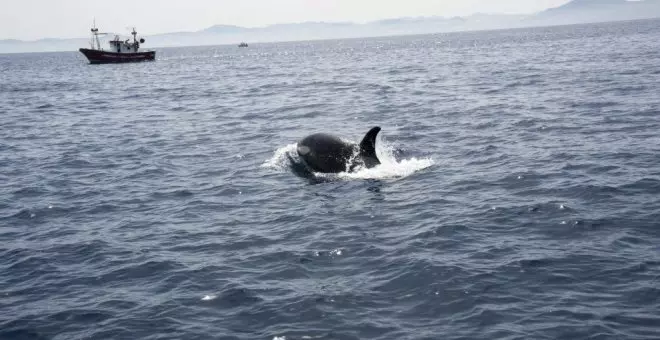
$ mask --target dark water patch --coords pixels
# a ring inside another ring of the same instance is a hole
[[[96,307],[102,310],[110,310],[114,312],[124,312],[134,310],[141,305],[134,301],[124,300],[111,299],[109,300],[100,301]]]
[[[634,195],[644,194],[655,195],[660,194],[660,180],[653,178],[644,178],[631,183],[627,184],[620,187],[621,189],[629,194]]]
[[[637,289],[630,291],[626,292],[624,300],[633,305],[644,307],[648,307],[653,308],[657,305],[660,300],[660,288],[651,286],[652,287],[641,287]]]
[[[192,191],[184,189],[179,189],[181,190],[177,190],[166,192],[157,192],[152,194],[152,198],[160,200],[167,199],[175,199],[186,198],[194,196],[194,194]]]
[[[90,160],[78,158],[77,156],[71,155],[64,155],[60,161],[58,161],[56,166],[51,166],[48,168],[56,168],[54,167],[60,168],[62,167],[74,169],[92,169],[96,168],[101,164],[96,164]]]
[[[28,329],[19,329],[21,328],[10,329],[8,326],[8,330],[4,329],[0,330],[0,339],[5,340],[47,340],[51,339],[51,338],[36,331]]]
[[[32,255],[29,257],[18,260],[11,263],[4,268],[8,273],[12,273],[13,274],[5,279],[5,283],[10,284],[19,284],[36,279],[48,274],[57,274],[59,271],[49,260],[41,255]]]
[[[84,263],[90,265],[101,263],[106,259],[105,256],[110,247],[108,243],[101,240],[95,240],[88,243],[77,243],[57,245],[48,249],[47,248],[47,253],[53,254],[51,258],[55,263],[64,265],[69,264],[79,264]]]
[[[34,223],[42,223],[47,222],[49,218],[64,217],[76,211],[76,208],[68,208],[48,206],[44,208],[33,208],[23,209],[8,216],[2,217],[0,220],[4,220],[8,223],[23,223],[27,222]]]
[[[17,248],[12,249],[3,249],[0,257],[0,261],[3,265],[7,266],[13,263],[15,263],[22,259],[29,257],[33,253],[31,249]]]
[[[463,225],[440,225],[442,226],[435,227],[430,230],[425,231],[415,235],[413,238],[422,238],[420,239],[430,238],[438,236],[445,237],[449,237],[449,238],[463,234],[470,234],[470,227]]]
[[[512,125],[516,127],[527,128],[534,127],[542,123],[541,121],[534,119],[522,119],[517,121]]]
[[[538,185],[542,183],[544,179],[548,179],[549,175],[544,175],[533,172],[519,172],[517,173],[510,174],[496,181],[492,182],[492,185],[500,186],[509,189],[513,189],[529,187],[533,187]]]
[[[150,278],[159,277],[168,272],[180,270],[183,266],[177,262],[168,260],[160,261],[151,260],[137,264],[126,264],[115,270],[102,274],[100,280],[107,283],[124,283],[124,284]]]
[[[230,309],[252,305],[264,301],[256,293],[246,288],[236,287],[232,287],[223,289],[222,294],[217,298],[204,304],[216,308]]]
[[[642,327],[638,330],[646,333],[644,334],[657,336],[658,333],[660,333],[655,326],[660,321],[660,317],[656,315],[648,313],[617,313],[615,314],[611,314],[604,317],[603,321],[613,326],[616,325],[636,325]]]
[[[64,311],[52,314],[47,317],[47,321],[54,322],[63,322],[70,323],[94,325],[112,318],[117,317],[112,313],[108,313],[95,310],[77,310],[75,309],[73,310]]]
[[[123,180],[130,181],[140,179],[146,179],[156,177],[160,177],[162,178],[169,174],[167,170],[161,167],[154,167],[152,166],[144,168],[140,166],[141,169],[133,169],[125,174]]]
[[[37,187],[33,186],[31,187],[24,187],[17,190],[12,193],[14,195],[15,199],[19,199],[25,197],[37,197],[48,194],[49,192],[42,187]]]
[[[283,106],[279,108],[278,109],[278,114],[285,114],[289,113],[298,112],[313,111],[311,112],[317,111],[314,109],[317,109],[325,107],[327,105],[320,103],[309,103],[307,104],[295,105]],[[304,115],[303,115],[303,117],[308,117]]]
[[[520,87],[524,88],[539,85],[543,83],[543,80],[538,78],[533,78],[529,79],[521,80],[506,84],[504,88],[507,89],[519,88]]]
[[[445,225],[446,226],[441,226],[420,233],[415,235],[409,239],[410,246],[426,249],[453,249],[458,252],[464,245],[465,240],[464,237],[469,234],[469,228],[465,226]]]
[[[620,187],[607,185],[578,184],[580,185],[575,185],[567,186],[561,189],[556,190],[558,194],[560,194],[565,197],[583,199],[587,201],[602,200],[613,199],[625,194],[625,192]]]
[[[100,203],[100,204],[87,208],[81,211],[82,214],[89,215],[95,215],[99,214],[100,215],[117,212],[122,210],[122,206],[114,204],[110,204]]]
[[[574,164],[568,163],[561,169],[564,170],[574,172],[578,172],[582,171],[587,174],[594,175],[615,174],[621,172],[621,167],[613,165],[601,165],[596,163],[580,164]]]
[[[574,102],[570,104],[572,108],[597,109],[600,109],[613,107],[621,104],[621,103],[614,101],[582,101],[580,102]]]
[[[43,110],[51,108],[55,107],[54,106],[54,105],[47,103],[48,104],[44,104],[36,106],[35,108],[37,111],[38,112],[44,112]]]
[[[639,69],[635,70],[622,70],[617,73],[620,75],[637,75],[641,73],[642,73],[642,69]]]

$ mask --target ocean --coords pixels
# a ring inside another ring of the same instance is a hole
[[[0,54],[0,339],[272,339],[659,339],[660,330],[660,19],[583,25],[395,37],[222,46],[158,49],[156,62],[115,65],[89,65],[80,52]],[[349,173],[302,176],[291,165],[297,140],[316,132],[329,132],[357,142],[375,125],[383,128],[376,146],[382,165]]]

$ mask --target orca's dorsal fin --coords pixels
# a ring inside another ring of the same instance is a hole
[[[365,160],[369,159],[370,163],[375,163],[374,166],[380,164],[380,162],[376,154],[376,139],[381,129],[380,127],[374,127],[368,131],[359,145],[360,149],[360,154]]]

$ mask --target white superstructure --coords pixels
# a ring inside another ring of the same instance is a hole
[[[140,47],[140,43],[144,43],[144,39],[137,40],[136,37],[137,32],[136,32],[134,27],[131,33],[133,35],[133,39],[127,39],[122,41],[119,35],[115,35],[114,39],[108,42],[110,47],[108,52],[123,53],[137,53]],[[99,32],[94,23],[94,26],[91,30],[92,34],[92,38],[90,42],[91,49],[96,50],[102,50],[101,45],[99,40],[99,36],[107,35],[109,33],[99,33]]]

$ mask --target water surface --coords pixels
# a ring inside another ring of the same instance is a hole
[[[88,65],[80,53],[0,54],[0,339],[660,339],[660,133],[660,20],[619,23],[386,38],[266,44],[251,43],[249,49],[232,46],[158,49],[157,62],[120,65]],[[332,132],[358,142],[372,126],[382,126],[378,149],[384,164],[379,168],[313,180],[295,175],[286,156],[298,139],[315,132]]]

